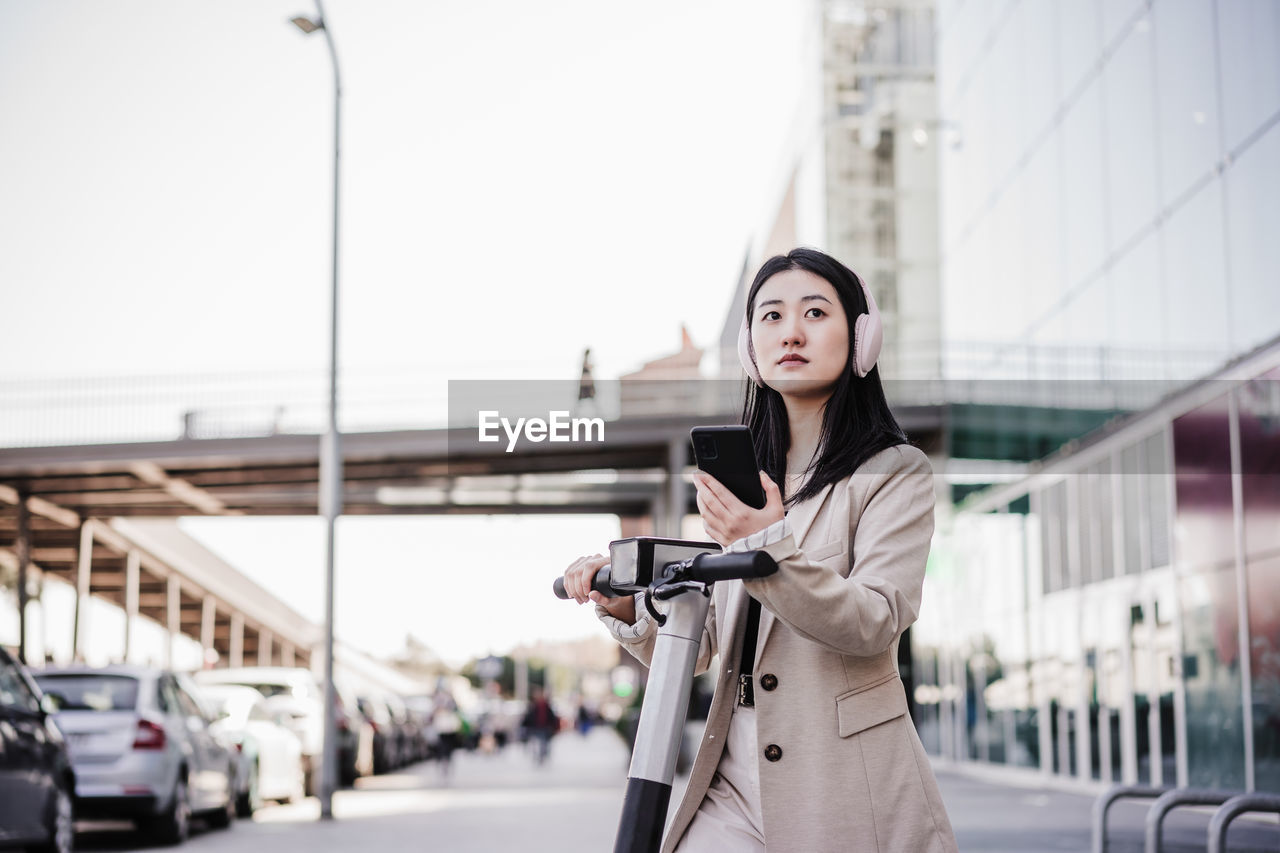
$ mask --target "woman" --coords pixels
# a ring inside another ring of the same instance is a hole
[[[798,249],[765,262],[750,288],[738,349],[753,383],[748,389],[743,420],[753,429],[767,503],[760,511],[744,505],[713,478],[696,473],[697,502],[707,534],[728,550],[765,550],[779,565],[772,577],[715,585],[698,664],[700,671],[720,652],[720,673],[704,739],[662,849],[687,853],[710,851],[956,851],[955,840],[929,764],[909,717],[896,662],[898,638],[917,616],[933,523],[933,478],[925,454],[908,444],[887,405],[875,365],[881,341],[880,319],[870,292],[853,272],[821,251]],[[589,589],[592,576],[609,559],[598,555],[576,560],[565,573],[565,587],[578,602],[595,601],[597,613],[627,650],[648,664],[658,628],[632,597],[608,599]],[[743,647],[751,648],[752,609],[758,609],[754,656],[744,662]]]

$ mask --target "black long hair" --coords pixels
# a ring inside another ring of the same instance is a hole
[[[785,255],[773,256],[761,266],[747,294],[746,321],[750,330],[755,298],[766,281],[782,271],[797,269],[813,273],[830,283],[838,295],[848,320],[849,357],[824,408],[816,458],[810,463],[812,471],[803,486],[787,503],[801,502],[817,494],[822,488],[849,475],[880,450],[909,442],[888,406],[877,365],[864,377],[858,377],[852,364],[855,347],[855,320],[869,310],[858,275],[834,258],[814,249],[797,248]],[[767,386],[759,387],[748,380],[742,421],[752,430],[757,458],[763,469],[785,492],[786,455],[790,445],[789,419],[781,393]]]

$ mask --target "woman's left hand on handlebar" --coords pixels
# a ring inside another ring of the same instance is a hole
[[[697,505],[702,516],[704,529],[713,540],[725,547],[735,541],[765,528],[783,518],[784,514],[780,491],[775,483],[764,472],[760,472],[760,478],[766,497],[766,505],[761,509],[755,509],[743,503],[716,479],[701,471],[695,471],[693,477],[697,492]]]
[[[609,558],[598,554],[591,556],[580,557],[571,564],[564,574],[564,587],[568,596],[581,604],[589,600],[592,587],[593,580],[598,570],[609,563]]]

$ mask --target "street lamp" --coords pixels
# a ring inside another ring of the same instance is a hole
[[[324,730],[319,797],[322,819],[332,819],[332,797],[337,783],[336,698],[334,679],[334,552],[336,520],[342,509],[342,466],[337,418],[338,352],[338,286],[340,139],[341,84],[337,54],[331,32],[326,23],[321,0],[315,0],[317,12],[315,20],[300,15],[290,19],[304,34],[323,31],[332,61],[334,89],[334,163],[333,186],[332,265],[328,424],[321,440],[319,466],[319,508],[326,525],[324,657]]]

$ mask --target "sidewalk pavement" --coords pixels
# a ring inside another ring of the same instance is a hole
[[[435,762],[415,765],[391,774],[359,780],[356,789],[337,792],[334,799],[335,820],[320,822],[317,799],[261,809],[252,821],[239,821],[229,830],[207,830],[196,833],[183,849],[198,853],[336,853],[370,849],[388,853],[487,853],[514,848],[526,853],[607,853],[613,846],[629,758],[626,747],[613,731],[601,726],[585,737],[570,732],[554,738],[546,764],[536,765],[531,751],[516,745],[493,755],[458,753],[448,774]],[[1055,789],[1030,774],[1012,778],[989,769],[940,767],[936,774],[962,853],[1054,853],[1090,850],[1091,794]],[[1209,811],[1176,810],[1167,821],[1165,853],[1204,851]],[[1146,803],[1122,802],[1112,808],[1111,853],[1141,853]],[[1280,826],[1242,818],[1233,825],[1229,848],[1232,853],[1280,852]],[[84,851],[148,849],[147,840],[130,830],[80,832],[76,849]],[[679,779],[673,793],[673,810],[687,780]]]
[[[936,772],[943,798],[962,853],[1058,853],[1077,850],[1086,853],[1091,849],[1091,811],[1096,795],[1060,789],[1029,776],[1000,775],[996,769],[939,767]],[[1152,801],[1122,800],[1111,807],[1108,818],[1108,853],[1141,853],[1144,849],[1145,816]],[[1213,809],[1175,809],[1165,820],[1161,853],[1203,853],[1206,849],[1206,832]],[[1275,853],[1280,850],[1280,827],[1273,818],[1240,817],[1231,826],[1227,848],[1230,853]]]
[[[548,762],[536,766],[532,751],[516,744],[493,755],[458,752],[447,775],[436,761],[416,764],[393,773],[358,780],[356,788],[336,792],[333,802],[334,821],[319,821],[319,802],[314,796],[290,805],[268,805],[256,813],[252,821],[237,821],[230,830],[198,830],[180,850],[192,853],[348,853],[369,849],[387,853],[483,853],[517,848],[522,853],[595,853],[612,850],[629,761],[628,749],[613,730],[600,726],[585,737],[568,732],[553,739]],[[153,850],[147,839],[124,824],[83,824],[75,842],[77,851],[116,851]]]

